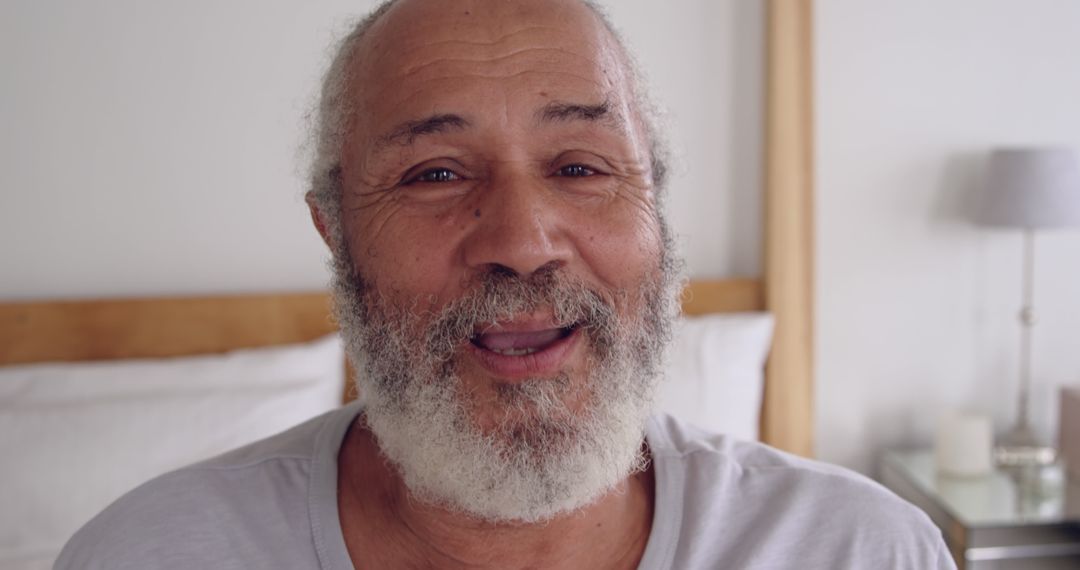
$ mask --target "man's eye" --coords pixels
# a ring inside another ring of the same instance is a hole
[[[419,183],[442,183],[460,180],[460,178],[456,173],[449,169],[448,168],[433,168],[423,171],[418,175],[407,180],[406,184]]]
[[[562,167],[557,170],[557,175],[565,177],[588,177],[597,174],[596,171],[586,166],[578,164],[573,164]]]

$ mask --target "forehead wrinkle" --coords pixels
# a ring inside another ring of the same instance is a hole
[[[467,57],[463,55],[453,55],[443,56],[402,69],[399,75],[405,77],[417,75],[426,69],[438,66],[469,64],[486,65],[496,65],[521,56],[531,56],[536,55],[542,63],[552,66],[565,66],[566,64],[557,60],[558,56],[564,55],[589,62],[583,69],[603,69],[604,66],[593,58],[573,50],[558,47],[546,46],[533,46],[519,48],[511,52],[499,55]],[[545,57],[546,52],[552,54]]]
[[[498,69],[476,69],[485,64],[493,67],[510,65],[515,58],[534,54],[532,69],[536,71],[553,71],[557,68],[587,70],[600,73],[591,80],[611,87],[622,73],[623,63],[611,41],[610,32],[601,26],[567,38],[564,26],[512,22],[498,26],[443,25],[436,27],[422,21],[411,23],[406,35],[400,25],[365,38],[364,44],[377,46],[380,56],[369,60],[366,75],[385,78],[384,85],[375,87],[376,93],[404,80],[456,78],[463,73],[484,78],[499,78]],[[453,74],[439,73],[440,68],[460,66]],[[371,91],[370,85],[366,91],[375,99],[380,95]],[[578,72],[580,76],[594,75]]]
[[[553,68],[549,69],[527,69],[509,73],[471,73],[466,76],[471,82],[492,80],[497,81],[512,80],[531,75],[543,77],[546,84],[557,88],[563,77],[571,81],[561,85],[573,85],[572,89],[581,93],[583,99],[604,98],[615,109],[621,109],[617,114],[620,118],[625,118],[625,106],[621,97],[603,94],[616,92],[621,89],[613,89],[610,81],[573,71]],[[405,78],[398,78],[394,81],[388,81],[374,90],[368,90],[366,101],[394,100],[396,109],[407,108],[415,104],[430,107],[430,100],[433,93],[443,95],[457,91],[459,83],[463,78],[462,74],[448,71],[437,76],[429,76],[403,96],[398,90]],[[446,109],[446,113],[454,113],[452,109]],[[491,109],[484,109],[485,113],[490,113]]]
[[[403,97],[395,93],[398,97],[394,98],[395,106],[399,108],[420,99],[425,102],[431,91],[447,92],[447,87],[431,85],[437,82],[455,82],[449,85],[449,89],[456,90],[455,83],[467,79],[471,81],[484,80],[511,80],[530,75],[546,75],[571,79],[578,88],[583,84],[589,84],[589,89],[601,93],[611,90],[611,81],[574,71],[553,68],[549,69],[527,69],[510,73],[487,72],[489,73],[471,72],[466,75],[450,71],[439,75],[431,75],[423,79],[424,85],[418,86],[411,92]],[[397,78],[397,84],[388,81],[386,85],[370,90],[366,94],[366,101],[377,101],[386,99],[389,93],[400,89],[400,83],[406,78]],[[556,81],[553,77],[550,81]]]
[[[372,155],[376,156],[394,148],[409,147],[425,136],[466,130],[474,126],[472,122],[457,113],[438,113],[422,119],[410,120],[399,123],[384,134],[373,137],[371,145]],[[580,119],[604,125],[618,132],[628,131],[628,122],[623,112],[616,110],[625,106],[620,103],[616,104],[612,95],[608,95],[598,104],[557,101],[546,105],[534,113],[534,118],[538,124],[550,122],[568,122]],[[473,74],[473,79],[513,79],[520,76],[538,73],[555,76],[566,76],[577,81],[592,83],[601,90],[608,86],[596,83],[595,78],[585,77],[573,72],[554,70],[525,70],[510,74],[488,75]],[[400,106],[427,95],[420,93],[414,93],[399,101]],[[461,78],[457,73],[428,80],[455,80]],[[509,122],[509,116],[503,119]]]
[[[537,47],[531,38],[519,38],[527,34],[539,34],[543,48],[579,55],[584,51],[596,51],[603,48],[604,42],[592,37],[579,36],[571,43],[561,41],[556,45],[550,44],[550,33],[561,34],[564,30],[562,26],[540,25],[525,25],[517,29],[501,33],[488,39],[477,39],[477,35],[492,31],[492,26],[472,26],[467,29],[462,26],[440,26],[438,31],[445,34],[450,33],[455,35],[441,39],[431,39],[423,34],[421,30],[415,30],[412,36],[400,40],[404,44],[396,47],[394,52],[406,58],[428,50],[435,50],[440,53],[483,50],[487,52],[513,50],[508,53],[495,57],[509,57],[522,50],[521,45]],[[472,35],[467,38],[459,37],[466,32]]]

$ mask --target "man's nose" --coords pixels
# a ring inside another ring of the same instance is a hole
[[[572,244],[563,230],[564,221],[558,210],[558,197],[540,181],[526,175],[502,176],[482,190],[481,198],[472,212],[474,228],[463,244],[466,264],[471,268],[486,269],[509,269],[519,276],[527,277],[540,268],[550,264],[561,266],[569,262],[572,252]]]

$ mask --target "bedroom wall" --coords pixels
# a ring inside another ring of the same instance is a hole
[[[990,412],[1002,431],[1012,422],[1016,389],[1021,240],[1019,234],[974,228],[965,219],[987,150],[995,145],[1057,143],[1080,147],[1080,3],[1070,0],[881,0],[816,0],[818,285],[817,290],[817,425],[819,457],[870,472],[883,447],[930,443],[939,411],[954,406]],[[1033,408],[1039,433],[1049,441],[1056,426],[1056,385],[1080,382],[1080,231],[1038,237],[1036,299],[1041,314],[1034,345],[1035,379]]]
[[[303,2],[264,1],[144,3],[133,0],[18,2],[0,3],[0,65],[5,71],[0,103],[0,299],[186,294],[314,289],[326,284],[325,251],[310,224],[302,198],[304,121],[332,37],[342,32],[348,19],[375,4],[371,0]],[[755,275],[759,265],[760,76],[761,12],[758,3],[688,0],[674,11],[655,1],[611,0],[610,12],[634,45],[664,107],[676,156],[669,209],[692,275]]]

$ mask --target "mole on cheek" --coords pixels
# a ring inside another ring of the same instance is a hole
[[[476,218],[480,218],[481,216],[481,211],[480,209],[476,209],[474,212],[474,217]]]

